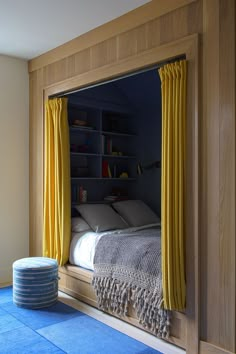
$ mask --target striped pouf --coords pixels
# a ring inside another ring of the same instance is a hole
[[[20,307],[34,309],[46,307],[53,305],[57,301],[58,293],[58,262],[54,259],[43,257],[30,257],[17,260],[13,264],[13,302]]]

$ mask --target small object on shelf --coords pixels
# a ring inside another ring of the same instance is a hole
[[[137,174],[140,175],[144,172],[143,171],[142,167],[140,163],[138,163],[137,166]]]
[[[82,203],[86,203],[87,201],[87,190],[83,190],[82,193]]]
[[[111,178],[112,178],[111,170],[109,164],[108,165],[108,177]]]
[[[103,160],[102,163],[102,177],[108,177],[108,162],[105,160]]]
[[[73,125],[80,126],[86,126],[87,124],[87,122],[82,120],[76,119],[73,121]]]
[[[157,161],[159,160],[155,161],[154,161],[146,165],[142,165],[141,163],[138,163],[137,168],[137,172],[138,174],[142,174],[144,171],[149,170],[153,170],[159,168],[161,168],[161,161]]]
[[[122,172],[119,177],[120,178],[128,178],[129,177],[127,172]]]

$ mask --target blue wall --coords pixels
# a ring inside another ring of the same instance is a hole
[[[83,90],[69,96],[69,102],[90,102],[92,106],[100,108],[122,110],[132,112],[134,124],[134,130],[137,134],[135,146],[137,161],[133,162],[136,165],[139,161],[143,167],[143,175],[137,175],[137,181],[133,183],[127,182],[122,182],[125,187],[129,189],[129,196],[145,201],[159,216],[161,212],[161,168],[145,169],[144,167],[155,161],[161,161],[161,85],[157,69],[153,69],[95,87]]]
[[[152,162],[161,160],[161,85],[158,73],[156,69],[141,73],[117,82],[117,86],[125,95],[133,107],[137,122],[137,132],[138,136],[137,153],[138,161],[140,161],[142,166],[147,166]],[[137,177],[137,181],[135,189],[136,198],[142,199],[144,201],[159,215],[161,214],[161,169],[154,168],[152,169],[143,169],[143,174]]]

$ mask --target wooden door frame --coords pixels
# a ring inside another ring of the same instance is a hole
[[[44,103],[50,96],[57,95],[116,78],[144,69],[173,58],[185,55],[188,62],[188,73],[187,86],[188,90],[187,109],[187,153],[186,162],[187,166],[186,185],[186,208],[187,212],[186,219],[186,267],[187,289],[186,328],[186,349],[188,354],[195,354],[199,352],[199,327],[200,291],[199,252],[200,247],[199,234],[199,79],[200,75],[199,68],[199,37],[197,33],[174,42],[169,43],[117,62],[101,67],[43,88],[42,95]]]

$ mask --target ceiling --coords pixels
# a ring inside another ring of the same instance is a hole
[[[53,0],[0,0],[0,54],[12,56],[25,59],[31,59],[40,55],[72,39],[81,35],[132,10],[149,2],[151,0]]]

